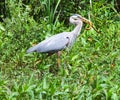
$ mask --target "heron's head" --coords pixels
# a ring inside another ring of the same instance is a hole
[[[71,21],[69,22],[75,24],[79,24],[83,22],[84,22],[88,24],[90,24],[90,21],[78,14],[75,14],[71,16],[69,20]]]

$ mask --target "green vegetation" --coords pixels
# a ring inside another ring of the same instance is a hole
[[[0,3],[1,12],[0,17],[0,100],[120,100],[120,16],[115,7],[115,1],[113,0],[69,0],[69,2],[66,0],[5,0],[7,1],[1,0]],[[33,45],[38,43],[47,37],[60,32],[66,31],[70,31],[75,27],[69,24],[69,16],[74,13],[77,13],[85,17],[90,19],[94,24],[96,28],[101,33],[97,33],[93,29],[89,30],[85,30],[88,26],[84,24],[81,34],[78,38],[72,49],[68,51],[62,51],[61,60],[61,65],[59,68],[56,66],[57,56],[55,55],[46,58],[45,54],[36,53],[26,54],[26,50]]]

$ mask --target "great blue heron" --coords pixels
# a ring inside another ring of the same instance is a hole
[[[44,40],[38,44],[32,47],[27,50],[27,53],[34,52],[38,52],[51,54],[56,53],[58,54],[58,66],[60,63],[60,51],[68,47],[72,46],[72,45],[80,33],[83,23],[83,22],[87,23],[91,26],[93,24],[89,23],[91,22],[89,21],[78,14],[75,14],[71,16],[69,20],[70,22],[71,23],[76,25],[76,26],[73,31],[69,32],[63,32],[52,36]]]

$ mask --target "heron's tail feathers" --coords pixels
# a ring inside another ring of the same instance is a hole
[[[34,46],[30,48],[27,50],[27,53],[36,52],[36,46]]]

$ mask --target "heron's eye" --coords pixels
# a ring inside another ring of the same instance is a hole
[[[74,20],[79,20],[76,18],[74,18]]]

